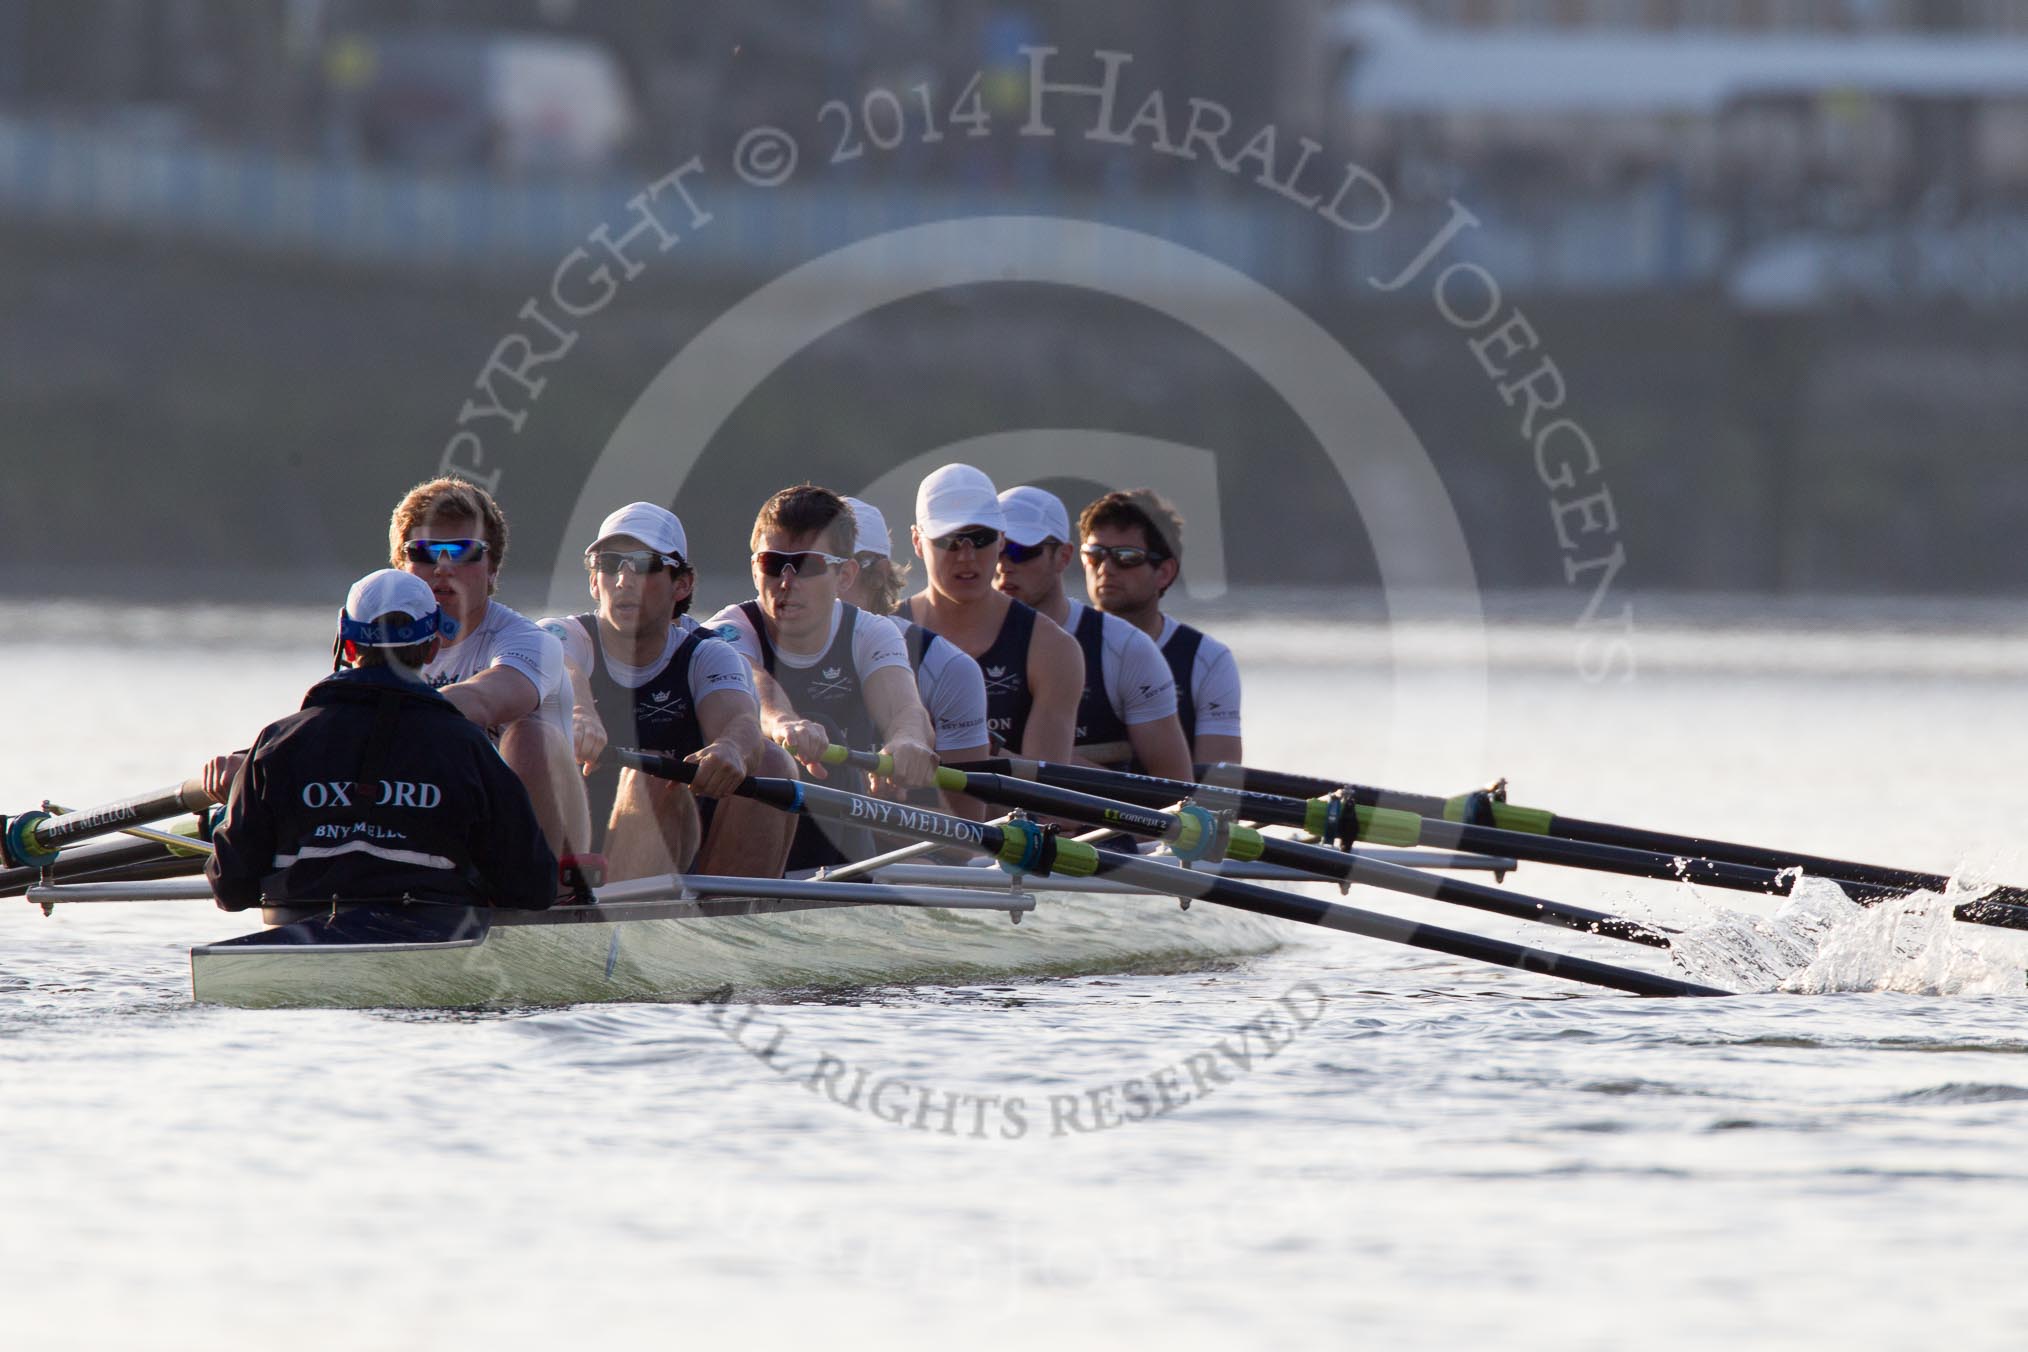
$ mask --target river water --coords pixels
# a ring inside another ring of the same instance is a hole
[[[1639,1001],[1329,933],[1293,932],[1283,950],[1221,971],[886,991],[760,1009],[796,1048],[967,1106],[945,1118],[844,1103],[755,1059],[704,1006],[635,1004],[467,1014],[228,1011],[188,1003],[187,947],[248,928],[198,902],[0,912],[0,1335],[9,1347],[545,1347],[582,1339],[782,1346],[1419,1346],[2020,1346],[2028,1293],[2012,1263],[2028,1246],[2028,956],[2014,935],[1950,924],[1922,903],[1841,917],[1794,962],[1772,959],[1771,902],[1524,866],[1507,886],[1700,930],[1695,975],[1756,993],[1725,1001]],[[2028,801],[2028,628],[2002,609],[1818,608],[1750,622],[1722,606],[1665,613],[1638,633],[1634,679],[1594,685],[1577,677],[1570,625],[1544,618],[1496,626],[1482,679],[1472,632],[1436,623],[1401,631],[1311,617],[1225,623],[1247,676],[1250,760],[1439,793],[1510,775],[1514,800],[1585,816],[2018,881]],[[0,607],[0,694],[11,713],[0,806],[95,802],[173,781],[287,709],[319,671],[325,612]],[[1672,970],[1652,951],[1360,893],[1360,903],[1651,970]],[[1127,1083],[1169,1085],[1174,1107],[1130,1114]]]

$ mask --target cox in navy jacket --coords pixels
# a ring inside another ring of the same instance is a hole
[[[221,908],[234,911],[260,905],[400,897],[540,909],[552,905],[558,890],[558,864],[541,831],[525,789],[482,731],[440,694],[385,665],[341,671],[310,689],[300,712],[264,728],[233,784],[206,872]]]

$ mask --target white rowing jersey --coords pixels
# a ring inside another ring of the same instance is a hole
[[[1102,634],[1102,684],[1115,715],[1127,726],[1137,726],[1177,714],[1177,694],[1174,678],[1157,643],[1131,622],[1108,613],[1104,618]],[[1074,636],[1088,607],[1078,600],[1066,598],[1070,610],[1063,627]]]
[[[537,690],[539,705],[527,716],[551,723],[569,740],[571,699],[560,642],[533,621],[496,601],[490,601],[482,619],[454,645],[443,648],[435,660],[424,666],[422,674],[431,686],[439,688],[472,678],[494,667],[506,667],[526,678]],[[502,729],[497,727],[486,730],[497,741]]]
[[[1203,635],[1198,645],[1190,672],[1189,695],[1196,715],[1193,735],[1208,734],[1241,737],[1241,681],[1235,658],[1228,646],[1208,635]],[[1176,636],[1180,626],[1176,620],[1165,616],[1158,646],[1165,649]]]
[[[940,639],[926,643],[916,677],[919,694],[935,728],[935,750],[941,757],[960,751],[989,747],[987,702],[984,679],[977,661],[950,642]]]

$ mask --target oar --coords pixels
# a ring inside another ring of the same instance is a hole
[[[1646,996],[1724,996],[1730,992],[1673,978],[1478,936],[1193,871],[1063,838],[1034,823],[1014,821],[996,826],[794,780],[749,777],[736,792],[786,811],[804,813],[907,839],[933,840],[961,846],[988,856],[1023,874],[1114,877],[1158,892],[1177,893],[1250,912],[1346,932],[1463,958]],[[696,767],[675,758],[623,749],[615,753],[621,763],[646,773],[688,782]]]
[[[199,857],[182,858],[177,852],[153,842],[133,841],[108,841],[67,850],[47,871],[47,880],[59,883],[173,876],[202,870],[204,861]],[[13,868],[0,871],[0,898],[20,897],[32,886],[45,881],[44,868]]]
[[[63,847],[91,837],[103,835],[188,812],[204,812],[214,803],[197,778],[178,785],[86,810],[55,815],[45,811],[31,811],[0,822],[0,865],[38,868],[55,862]]]
[[[1353,852],[1270,837],[1252,829],[1223,822],[1201,809],[1172,814],[992,773],[972,773],[952,766],[937,770],[937,787],[992,801],[1162,840],[1183,857],[1223,857],[1285,865],[1333,882],[1365,884],[1538,923],[1544,923],[1656,947],[1670,946],[1665,933],[1628,919],[1374,860]],[[885,755],[832,746],[823,755],[828,764],[849,764],[884,776],[892,771]]]
[[[1012,775],[1063,788],[1098,793],[1151,807],[1187,800],[1211,809],[1233,811],[1243,820],[1301,828],[1310,834],[1346,847],[1355,840],[1398,846],[1434,846],[1665,881],[1699,883],[1729,889],[1784,896],[1793,891],[1796,873],[1566,839],[1428,817],[1403,809],[1363,805],[1338,797],[1304,799],[1081,766],[1009,757],[954,768]],[[1862,903],[1882,900],[1900,893],[1866,884],[1846,883],[1847,889]]]
[[[1917,890],[1943,891],[1950,881],[1942,874],[1880,866],[1796,852],[1586,820],[1507,803],[1488,791],[1442,798],[1222,763],[1195,767],[1201,779],[1253,791],[1306,798],[1341,793],[1360,806],[1398,808],[1427,817],[1459,822],[1482,820],[1505,830],[1779,871],[1799,869],[1809,875],[1898,895]],[[2028,902],[2028,889],[2008,886],[1987,895],[2007,902]]]
[[[170,849],[172,853],[180,853],[203,857],[211,855],[215,850],[209,841],[143,826],[121,827],[118,833],[140,840],[160,844]],[[65,813],[71,811],[54,803],[47,803],[45,808],[52,813]]]

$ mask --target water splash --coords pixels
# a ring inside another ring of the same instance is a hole
[[[1890,992],[1933,995],[2018,995],[2028,991],[2021,937],[1954,921],[1951,910],[1963,894],[1922,892],[1870,906],[1856,904],[1832,882],[1804,877],[1775,913],[1765,916],[1726,910],[1675,938],[1671,956],[1689,978],[1744,992],[1814,994],[1838,992]]]

